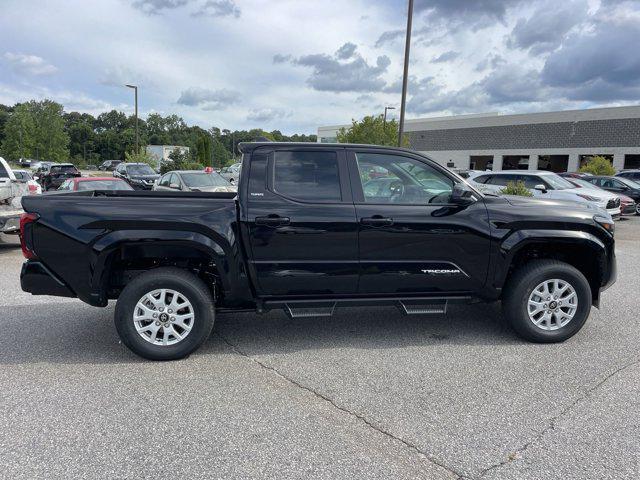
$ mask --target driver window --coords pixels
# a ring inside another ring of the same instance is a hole
[[[365,200],[366,203],[391,204],[439,204],[448,203],[453,189],[453,181],[445,175],[427,164],[411,158],[396,155],[384,154],[358,153],[356,157]]]

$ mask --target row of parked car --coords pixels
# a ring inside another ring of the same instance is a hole
[[[579,173],[570,173],[558,174],[546,171],[498,171],[494,172],[472,171],[466,172],[467,180],[475,187],[483,193],[500,194],[508,183],[522,182],[527,189],[536,197],[570,201],[592,204],[606,210],[614,219],[624,215],[640,214],[640,183],[635,182],[632,178],[640,179],[640,170],[621,171],[615,176],[597,176]]]

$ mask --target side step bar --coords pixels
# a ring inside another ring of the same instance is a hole
[[[352,306],[361,302],[342,299],[335,299],[321,301],[297,300],[265,302],[266,309],[283,308],[288,316],[293,319],[299,318],[320,317],[331,317],[334,313],[337,306]],[[431,314],[442,315],[446,314],[449,302],[462,302],[469,301],[471,297],[462,297],[444,298],[398,298],[392,299],[388,298],[381,301],[379,299],[370,303],[366,301],[362,302],[363,305],[397,306],[404,315],[426,315]]]
[[[446,299],[441,301],[437,301],[426,303],[409,303],[405,301],[400,301],[398,302],[402,312],[406,315],[416,315],[437,314],[446,315],[448,302]]]
[[[298,318],[319,317],[331,317],[335,311],[336,303],[336,301],[329,305],[303,306],[297,306],[288,304],[285,304],[285,311],[290,318],[294,319]]]

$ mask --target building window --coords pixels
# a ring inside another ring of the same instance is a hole
[[[624,169],[640,169],[640,154],[629,154],[625,155],[624,165]]]
[[[508,155],[503,157],[503,161],[502,170],[528,170],[529,156],[519,155]]]
[[[470,156],[470,170],[477,170],[481,171],[492,170],[493,166],[493,161],[494,157],[489,155],[480,155],[476,156]]]
[[[568,169],[569,155],[540,155],[538,161],[538,170],[543,170],[558,173],[566,172]]]

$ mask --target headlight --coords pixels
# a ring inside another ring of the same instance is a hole
[[[614,235],[615,231],[615,225],[613,220],[609,217],[608,218],[602,215],[595,215],[593,218],[596,223],[597,223],[612,235]]]

